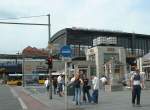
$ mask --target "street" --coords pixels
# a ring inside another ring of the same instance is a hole
[[[22,87],[10,86],[12,87],[6,86],[1,86],[0,89],[0,110],[65,110],[65,97],[59,97],[58,95],[54,95],[53,93],[53,98],[51,101],[49,98],[49,94],[48,94],[43,86],[28,86],[24,88]],[[150,95],[149,97],[150,90],[144,90],[142,91],[141,100],[141,107],[133,107],[131,103],[131,91],[129,90],[120,91],[116,92],[107,93],[101,90],[99,94],[100,94],[99,100],[99,104],[84,103],[83,102],[81,106],[76,106],[74,102],[72,100],[72,96],[68,96],[67,99],[67,110],[148,110],[150,109],[150,105],[149,101]]]
[[[7,85],[5,86],[0,86],[0,110],[49,110],[49,108],[45,105],[34,98],[29,94],[26,92],[24,92],[22,87],[11,86],[7,86]]]
[[[22,110],[22,108],[20,104],[18,99],[17,98],[16,96],[15,98],[10,90],[10,88],[6,86],[0,86],[0,110]]]

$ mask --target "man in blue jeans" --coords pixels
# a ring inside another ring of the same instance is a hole
[[[140,106],[140,99],[141,91],[141,87],[144,88],[144,81],[141,75],[140,74],[139,68],[138,70],[137,68],[134,74],[134,75],[131,76],[131,81],[132,95],[132,103],[134,107],[135,105],[135,99],[136,101],[136,105],[139,106]]]
[[[99,83],[99,78],[95,76],[92,76],[92,82],[93,88],[92,99],[94,103],[98,104],[98,97]]]

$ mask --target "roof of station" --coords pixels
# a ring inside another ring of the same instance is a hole
[[[92,34],[107,34],[105,33],[112,35],[116,35],[116,34],[129,36],[130,37],[134,35],[139,37],[143,37],[141,38],[145,37],[146,39],[146,37],[150,38],[150,35],[143,34],[133,33],[126,32],[113,30],[105,30],[101,29],[101,30],[96,29],[92,29],[80,28],[73,27],[71,28],[65,28],[61,30],[54,34],[51,38],[51,42],[52,42],[56,39],[62,35],[63,35],[69,32],[74,32],[79,34],[84,33],[91,35]]]

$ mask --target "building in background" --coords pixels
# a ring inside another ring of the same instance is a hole
[[[56,52],[55,53],[55,55],[59,57],[59,49],[65,45],[70,45],[70,46],[72,49],[72,58],[79,57],[85,57],[85,51],[89,48],[99,45],[103,46],[102,45],[108,46],[111,44],[108,42],[104,42],[108,40],[108,41],[112,42],[111,46],[124,47],[125,49],[127,65],[128,70],[132,70],[137,66],[135,62],[138,57],[141,57],[150,51],[150,35],[139,34],[133,33],[122,32],[101,30],[91,29],[72,28],[66,28],[59,31],[51,37],[51,41],[50,39],[52,51]],[[103,43],[99,42],[99,40],[103,41]],[[114,39],[114,43],[113,41]]]
[[[109,82],[113,85],[119,84],[117,83],[122,80],[123,80],[124,77],[125,79],[125,74],[127,74],[126,66],[126,62],[125,49],[123,47],[109,46],[98,46],[88,49],[87,54],[87,60],[90,61],[94,61],[96,66],[96,75],[100,77],[104,75],[108,78],[109,78],[111,82]]]

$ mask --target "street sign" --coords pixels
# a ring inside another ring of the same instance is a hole
[[[67,46],[63,46],[60,50],[60,54],[64,57],[71,57],[72,51],[70,47],[71,46],[65,45]]]

